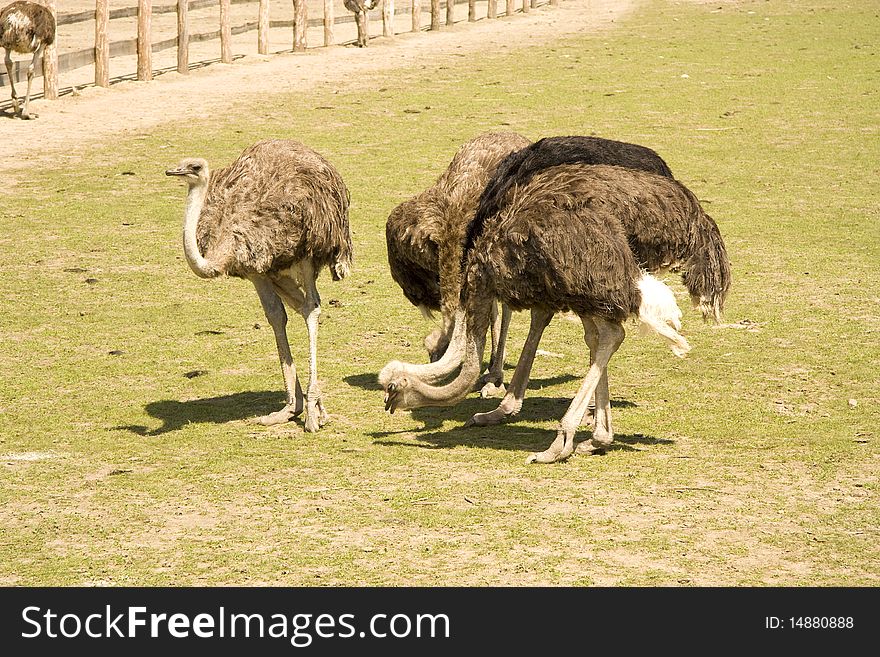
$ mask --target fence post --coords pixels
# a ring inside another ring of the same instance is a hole
[[[229,13],[230,7],[230,0],[220,0],[220,27],[221,63],[232,63],[231,42],[231,33]]]
[[[450,26],[454,25],[454,10],[455,0],[446,0],[446,25]]]
[[[394,0],[382,0],[383,37],[393,38],[394,34],[394,14],[395,10],[394,5]]]
[[[293,52],[304,52],[307,46],[306,37],[307,11],[307,0],[293,0]]]
[[[506,0],[506,16],[511,17],[515,12],[515,0]]]
[[[497,0],[488,0],[487,14],[487,18],[492,19],[497,18]]]
[[[334,14],[334,5],[333,0],[323,0],[323,17],[324,39],[324,45],[327,46],[333,45],[335,41],[334,32],[335,15]]]
[[[440,30],[440,0],[431,0],[431,15],[430,30]]]
[[[141,81],[148,81],[152,79],[151,19],[152,9],[152,0],[138,0],[137,17],[137,79]]]
[[[531,0],[531,8],[537,8],[538,4],[538,0]]]
[[[45,48],[43,54],[43,76],[44,98],[50,100],[54,100],[58,98],[58,67],[57,42],[52,45]],[[51,12],[53,16],[57,16],[56,5],[55,0],[49,0],[44,4]]]
[[[421,0],[412,0],[412,32],[419,32],[421,28]]]
[[[559,0],[550,0],[550,6],[554,7],[558,7],[559,5]]]
[[[525,13],[529,13],[530,11],[530,0],[522,0],[522,12]]]
[[[186,75],[189,71],[189,34],[188,11],[188,0],[178,0],[177,5],[177,26],[178,30],[177,53],[177,69],[178,73]]]
[[[95,31],[95,85],[102,87],[109,87],[109,40],[108,36],[109,18],[109,4],[108,0],[96,0]]]
[[[476,0],[468,0],[468,22],[476,22]]]
[[[265,55],[269,54],[269,39],[270,17],[270,11],[269,0],[260,0],[258,12],[258,54]]]

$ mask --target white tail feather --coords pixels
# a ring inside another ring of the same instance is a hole
[[[651,329],[667,341],[673,353],[680,358],[684,358],[691,348],[686,339],[680,334],[682,313],[678,306],[673,293],[667,285],[647,273],[643,273],[638,285],[642,297],[639,312],[639,319],[644,330]]]

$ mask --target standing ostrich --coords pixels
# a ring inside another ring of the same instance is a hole
[[[32,82],[36,63],[46,47],[54,44],[56,28],[56,20],[49,9],[34,2],[19,0],[8,5],[0,11],[0,47],[5,48],[5,63],[9,81],[13,106],[13,114],[19,114],[19,102],[14,85],[11,52],[26,53],[34,53],[27,71],[27,89],[24,105],[20,115],[22,119],[38,118],[36,114],[31,115],[29,110]]]
[[[303,412],[303,394],[292,358],[286,331],[287,318],[284,302],[305,318],[309,339],[309,382],[306,398],[307,413],[304,429],[313,433],[327,420],[317,377],[317,330],[321,304],[315,281],[322,268],[328,266],[334,281],[347,276],[353,253],[348,219],[349,193],[338,172],[326,159],[302,144],[291,140],[266,140],[249,147],[229,166],[210,173],[205,159],[184,159],[177,168],[166,171],[166,175],[183,177],[188,186],[183,236],[185,256],[190,267],[201,278],[212,278],[224,274],[250,280],[254,284],[267,319],[273,329],[285,383],[287,402],[283,409],[258,419],[264,426],[286,422]]]
[[[596,137],[570,136],[544,138],[508,155],[494,170],[481,194],[475,213],[484,218],[495,211],[513,185],[523,186],[536,171],[559,164],[603,164],[637,169],[672,178],[672,173],[665,161],[654,150],[640,145]],[[429,298],[436,277],[429,277],[437,257],[428,248],[427,241],[414,239],[422,233],[411,228],[414,218],[408,221],[404,213],[416,215],[415,207],[404,204],[393,213],[388,222],[389,261],[392,265],[392,273],[411,301],[417,305]],[[502,305],[503,311],[500,324],[493,319],[493,354],[489,370],[483,377],[481,395],[486,398],[497,390],[502,390],[504,347],[510,316],[509,307]],[[436,381],[452,373],[463,355],[464,332],[458,334],[458,349],[434,367],[414,366],[413,370],[425,381],[428,377]],[[416,260],[414,253],[425,253],[424,259],[406,270],[399,276],[394,274],[395,265],[392,261],[392,223],[395,227],[394,241],[406,244],[405,255],[410,263]],[[460,257],[448,251],[440,258],[442,273],[454,283],[455,295],[460,289]],[[433,361],[445,349],[451,338],[451,311],[444,313],[444,329],[438,333],[442,339],[434,346]],[[467,222],[475,211],[469,203]],[[456,246],[463,239],[460,234],[454,234]],[[409,281],[411,292],[407,292],[405,281]],[[450,193],[448,185],[441,193]],[[455,306],[447,302],[448,309]]]
[[[501,161],[510,154],[529,145],[529,140],[514,132],[489,132],[477,136],[460,146],[447,168],[432,187],[396,207],[389,216],[386,225],[386,241],[389,266],[393,278],[409,301],[430,318],[432,311],[441,311],[442,325],[425,338],[425,346],[432,362],[438,361],[447,350],[453,330],[460,295],[461,279],[460,263],[466,231],[484,187]],[[500,316],[493,304],[493,346],[489,369],[484,378],[483,394],[488,395],[501,385],[503,377],[504,347],[510,316],[510,309],[503,305]]]
[[[663,219],[667,225],[688,224],[680,215],[689,212],[702,212],[692,193],[672,179],[636,170],[604,166],[561,165],[536,173],[527,184],[506,196],[504,205],[480,223],[471,226],[465,249],[466,271],[461,293],[467,331],[465,359],[456,378],[446,385],[433,385],[391,363],[380,374],[387,410],[454,405],[465,396],[477,377],[493,298],[501,299],[515,310],[528,308],[541,318],[542,330],[556,312],[572,311],[582,320],[585,341],[591,353],[588,373],[560,423],[556,438],[546,451],[529,456],[528,462],[546,463],[565,459],[575,451],[574,437],[595,394],[596,410],[592,438],[578,445],[578,454],[606,448],[613,442],[607,363],[625,338],[623,322],[633,316],[667,340],[676,356],[684,356],[690,347],[679,333],[681,313],[669,288],[640,269],[624,229],[625,220],[653,226]],[[516,392],[527,380],[527,343],[510,384]],[[722,286],[705,291],[720,311],[727,287],[725,275],[718,273]],[[717,227],[705,230],[716,241],[714,249],[724,253]],[[623,207],[631,216],[627,219],[620,217]],[[705,214],[707,224],[715,223]]]
[[[344,6],[355,14],[355,18],[358,34],[356,44],[359,47],[366,47],[369,38],[368,29],[368,12],[376,7],[378,0],[344,0]]]

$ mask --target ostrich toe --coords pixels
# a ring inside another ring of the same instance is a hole
[[[294,405],[288,404],[282,409],[264,416],[258,417],[256,421],[265,426],[269,426],[286,423],[292,420],[302,412],[302,409],[297,410]]]
[[[465,427],[476,426],[489,426],[501,424],[508,415],[509,414],[500,407],[489,412],[477,413],[465,422]]]
[[[580,442],[575,450],[575,454],[582,455],[603,454],[608,447],[612,444],[613,438],[609,436],[599,436],[595,434],[592,438]]]
[[[318,400],[308,403],[306,419],[304,426],[306,431],[311,433],[315,432],[327,422],[328,415],[320,398]]]
[[[555,439],[549,448],[543,452],[531,454],[526,460],[526,464],[535,463],[551,463],[567,459],[574,452],[574,430],[568,431],[560,428]]]
[[[480,397],[486,399],[491,397],[502,396],[506,394],[506,388],[503,383],[496,383],[489,381],[480,388]]]

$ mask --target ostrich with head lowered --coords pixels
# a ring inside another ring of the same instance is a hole
[[[460,263],[467,227],[475,211],[482,191],[501,161],[510,154],[530,144],[526,138],[512,132],[489,132],[477,136],[461,145],[447,168],[430,188],[397,206],[389,215],[386,225],[387,256],[392,277],[401,288],[407,299],[427,317],[431,317],[433,311],[441,311],[441,324],[424,339],[431,363],[438,361],[447,351],[454,328],[461,287]],[[505,340],[510,318],[510,309],[502,305],[501,315],[497,314],[497,305],[493,304],[492,351],[489,368],[483,378],[483,394],[488,395],[502,384]],[[461,352],[453,351],[445,360],[460,358]],[[464,347],[462,338],[455,348]]]
[[[441,361],[430,366],[393,363],[398,367],[414,371],[424,380],[438,381],[453,373],[463,355],[464,331],[454,332],[454,310],[457,306],[461,285],[461,255],[465,232],[475,213],[485,215],[494,212],[512,186],[525,184],[535,172],[553,165],[569,163],[613,165],[641,170],[672,178],[672,173],[665,161],[654,151],[644,146],[597,137],[572,136],[543,138],[531,145],[521,138],[522,146],[497,163],[498,145],[511,146],[509,133],[486,133],[463,145],[444,174],[432,188],[397,207],[389,218],[386,229],[389,259],[392,275],[412,303],[425,310],[442,309],[443,325],[425,339],[432,361],[437,361],[444,352],[453,336],[457,337],[455,347]],[[498,389],[504,394],[503,373],[505,346],[511,310],[505,303],[499,319],[493,303],[492,353],[489,368],[480,381],[482,396],[487,397]],[[488,145],[496,146],[491,168],[484,165]],[[480,191],[464,183],[469,180],[479,183]],[[472,200],[474,193],[479,194],[479,205]],[[438,285],[442,293],[442,304],[438,299]],[[474,171],[490,175],[474,176]]]
[[[325,266],[335,281],[347,276],[353,255],[348,215],[349,193],[339,173],[325,158],[302,144],[291,140],[267,140],[248,147],[232,165],[210,172],[204,159],[186,159],[165,174],[182,178],[188,185],[184,227],[184,252],[190,268],[200,277],[209,278],[226,275],[249,279],[255,287],[267,319],[273,329],[288,398],[284,408],[258,419],[265,425],[287,422],[304,411],[303,393],[292,358],[286,331],[287,317],[285,303],[305,319],[309,340],[309,381],[306,397],[306,431],[315,431],[327,420],[317,376],[317,329],[321,307],[315,279]]]
[[[691,191],[670,178],[620,167],[572,165],[550,167],[533,175],[525,185],[512,187],[495,212],[477,216],[468,233],[463,261],[465,274],[461,300],[467,329],[465,355],[457,376],[447,385],[436,385],[392,362],[380,374],[387,410],[454,405],[465,396],[478,375],[492,299],[498,298],[515,309],[532,309],[532,330],[512,379],[508,396],[521,403],[539,337],[555,312],[572,311],[581,319],[590,356],[589,371],[559,426],[555,440],[546,451],[528,457],[531,462],[550,462],[565,459],[575,451],[574,438],[594,395],[596,407],[592,437],[576,447],[581,454],[603,449],[613,442],[607,363],[624,339],[623,321],[633,316],[667,340],[676,355],[683,356],[690,348],[679,332],[681,314],[669,289],[641,269],[627,235],[637,230],[648,234],[653,226],[666,225],[667,240],[674,247],[678,240],[672,236],[697,236],[698,245],[689,240],[695,252],[686,261],[690,276],[689,290],[701,300],[703,308],[720,311],[729,285],[729,266],[724,245],[714,221],[703,212]]]

